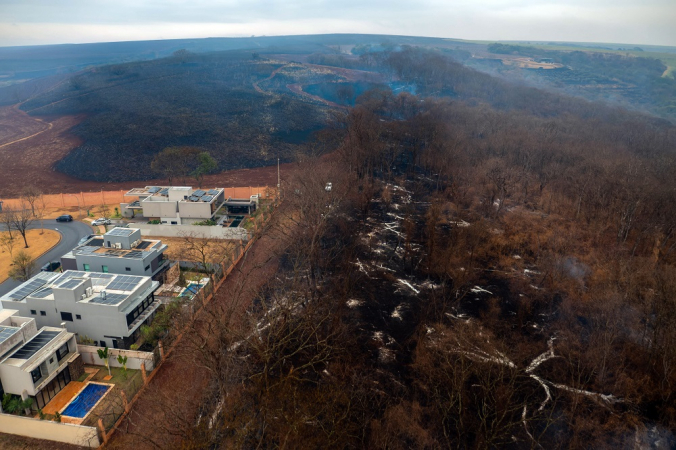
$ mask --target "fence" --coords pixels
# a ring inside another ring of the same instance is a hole
[[[119,204],[124,201],[124,190],[102,191],[95,192],[84,192],[69,194],[49,194],[43,195],[44,202],[46,208],[54,208],[77,207],[84,208],[94,206]],[[21,207],[21,199],[5,199],[3,206],[16,209]]]
[[[104,437],[114,426],[118,421],[129,409],[130,401],[139,393],[146,382],[148,375],[141,370],[132,370],[128,372],[127,377],[117,381],[113,388],[107,393],[102,402],[98,404],[85,420],[83,424],[87,426],[98,427]]]
[[[183,225],[169,225],[138,223],[134,223],[132,226],[141,230],[142,235],[148,237],[181,237],[190,234],[201,237],[208,238],[248,240],[249,234],[246,229],[236,227],[236,228],[217,226]]]
[[[97,447],[101,444],[96,428],[86,426],[63,423],[18,416],[7,414],[0,414],[0,432],[10,434],[65,443],[93,448]]]
[[[144,377],[143,383],[130,402],[127,402],[128,395],[123,396],[124,411],[118,414],[120,408],[113,409],[106,417],[114,418],[111,426],[107,426],[103,422],[103,418],[99,419],[99,427],[104,428],[103,439],[104,443],[108,441],[138,398],[143,392],[144,388],[157,373],[163,362],[176,348],[191,324],[207,304],[213,299],[213,295],[221,286],[227,277],[241,260],[246,252],[254,244],[254,238],[247,241],[245,246],[241,241],[234,247],[230,258],[226,258],[219,264],[222,270],[218,270],[213,274],[212,281],[202,288],[194,298],[191,305],[193,312],[189,321],[176,330],[170,330],[162,339],[154,352],[156,369],[148,377]],[[271,205],[267,211],[255,217],[254,226],[254,236],[262,224],[271,216],[275,207]]]
[[[47,194],[43,195],[46,208],[54,208],[77,207],[84,208],[103,205],[111,205],[128,202],[134,197],[130,196],[125,197],[126,190],[112,190],[106,191],[102,190],[97,192],[64,193],[60,194]],[[225,197],[240,198],[249,198],[251,195],[258,194],[263,198],[273,198],[276,194],[276,188],[265,186],[258,186],[256,187],[238,187],[224,188]],[[21,207],[21,199],[5,199],[2,207],[15,209]]]
[[[122,367],[117,360],[117,355],[127,356],[127,361],[126,365],[128,369],[139,370],[143,362],[147,371],[151,371],[155,368],[154,363],[153,353],[140,351],[117,349],[109,348],[109,363],[110,367]],[[84,364],[104,366],[104,361],[98,357],[97,351],[100,347],[78,344],[78,351],[82,356]]]

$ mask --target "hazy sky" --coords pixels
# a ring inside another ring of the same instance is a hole
[[[490,40],[527,40],[605,42],[666,45],[676,46],[676,0],[403,0],[197,0],[189,1],[167,0],[0,0],[0,46],[202,37],[334,33],[375,33]]]

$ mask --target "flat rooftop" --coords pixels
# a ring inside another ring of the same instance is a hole
[[[142,201],[160,201],[164,200],[168,201],[169,191],[176,192],[182,192],[189,198],[178,200],[184,202],[201,202],[210,203],[214,201],[218,195],[224,192],[224,188],[216,188],[204,190],[200,189],[194,189],[188,186],[147,186],[143,188],[133,188],[123,195],[128,196],[145,197]],[[133,206],[140,207],[140,204]]]
[[[76,301],[81,303],[98,304],[118,306],[137,291],[148,280],[152,281],[146,290],[148,294],[158,287],[159,283],[150,279],[151,277],[68,270],[62,274],[52,273],[53,277],[48,280],[41,279],[37,280],[31,279],[3,296],[0,300],[21,301],[29,297],[45,300],[54,300],[54,289],[63,289],[74,290],[87,280],[91,280],[92,290],[89,296]]]
[[[141,239],[136,246],[130,249],[122,249],[103,247],[104,240],[100,237],[95,237],[85,242],[81,245],[77,247],[63,257],[73,257],[83,255],[97,256],[101,257],[114,258],[143,259],[155,251],[160,251],[164,245],[161,240]],[[121,227],[120,230],[130,230]],[[110,233],[118,228],[109,231]]]

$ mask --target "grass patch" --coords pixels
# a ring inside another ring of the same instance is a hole
[[[27,233],[27,241],[29,245],[29,249],[24,249],[24,243],[23,239],[18,232],[14,231],[13,233],[15,244],[13,250],[14,256],[21,250],[25,250],[32,258],[37,259],[60,242],[61,237],[60,233],[50,230],[30,229]],[[9,277],[9,273],[11,266],[11,258],[9,252],[4,248],[0,250],[0,283],[5,281]],[[0,235],[6,235],[8,232],[0,232]],[[37,266],[35,270],[40,270]]]

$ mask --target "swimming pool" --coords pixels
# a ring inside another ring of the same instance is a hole
[[[89,383],[68,405],[61,413],[62,416],[66,416],[80,418],[84,418],[109,389],[113,386],[111,385],[93,383]]]

